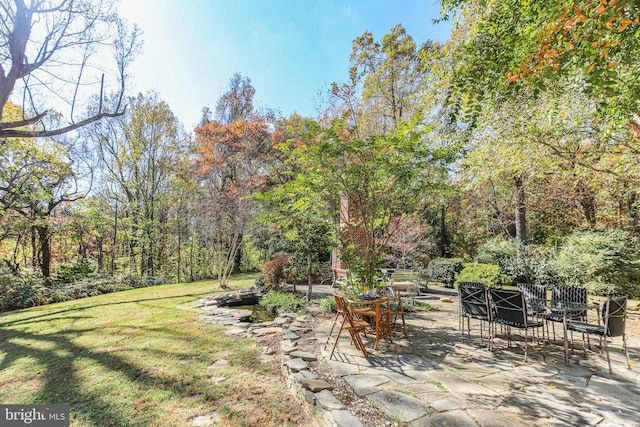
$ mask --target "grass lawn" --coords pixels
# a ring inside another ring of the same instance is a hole
[[[298,405],[292,400],[279,376],[279,366],[258,363],[259,352],[253,340],[225,336],[221,327],[205,325],[194,306],[199,298],[221,291],[215,281],[166,285],[115,293],[7,313],[0,315],[0,403],[67,403],[71,405],[71,426],[186,426],[191,417],[218,411],[222,417],[221,425],[297,425],[302,416]],[[231,282],[232,289],[243,288],[252,285],[256,276],[244,275]],[[206,369],[221,358],[228,361],[227,367],[214,371]]]

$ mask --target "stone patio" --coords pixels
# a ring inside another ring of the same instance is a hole
[[[385,339],[374,352],[372,341],[365,339],[365,345],[372,351],[366,360],[350,343],[348,334],[344,332],[332,360],[328,360],[329,350],[320,350],[322,358],[360,395],[404,425],[413,426],[611,426],[640,426],[640,377],[635,366],[640,356],[640,343],[636,335],[628,339],[633,370],[627,370],[620,338],[616,338],[610,348],[614,373],[609,375],[606,359],[591,353],[584,355],[580,336],[576,336],[576,348],[569,367],[564,362],[564,351],[560,341],[543,347],[529,344],[529,361],[525,363],[522,342],[511,343],[512,348],[507,348],[506,340],[496,339],[494,351],[489,351],[485,340],[480,340],[478,323],[472,321],[472,337],[462,342],[458,326],[458,300],[442,295],[452,290],[438,289],[420,298],[438,307],[439,311],[410,314],[406,316],[408,332],[406,339],[399,330],[394,334],[392,343]],[[315,333],[318,343],[324,343],[331,326],[331,317],[316,322]]]

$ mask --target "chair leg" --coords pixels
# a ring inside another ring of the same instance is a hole
[[[329,360],[331,360],[337,346],[342,331],[344,327],[344,324],[346,319],[344,319],[341,325],[337,335],[333,346],[330,355]]]
[[[609,351],[607,342],[608,342],[607,336],[605,334],[604,338],[605,348],[608,364],[609,368],[609,372],[611,375],[612,371],[612,367],[611,364]]]
[[[337,323],[338,316],[340,315],[340,312],[337,312],[335,317],[334,318],[332,326],[326,341],[324,347],[325,351],[329,342],[335,327]]]
[[[623,346],[626,357],[627,365],[628,369],[631,369],[630,361],[629,356],[627,343],[626,338],[626,334],[624,334],[622,335],[623,341]]]
[[[528,328],[525,327],[525,364],[528,360]]]

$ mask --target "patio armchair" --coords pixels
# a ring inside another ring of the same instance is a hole
[[[523,294],[519,291],[512,290],[490,289],[489,291],[494,310],[492,320],[497,323],[507,327],[507,334],[508,348],[510,347],[511,339],[511,328],[523,329],[525,333],[525,363],[528,359],[528,333],[529,329],[539,330],[539,328],[543,327],[543,339],[544,337],[544,322],[529,320],[527,313],[527,304]],[[544,338],[543,340],[543,353],[544,351]]]
[[[534,317],[543,312],[543,311],[531,304],[535,300],[542,301],[546,300],[547,290],[546,285],[526,283],[518,283],[517,286],[518,290],[522,293],[527,303],[528,314]]]
[[[398,288],[393,286],[388,287],[391,296],[390,305],[390,315],[393,317],[392,324],[393,329],[395,329],[398,317],[402,318],[402,324],[404,335],[407,338],[407,332],[406,328],[405,315],[401,294]]]
[[[604,338],[604,348],[606,352],[607,360],[609,368],[609,373],[612,373],[612,369],[609,351],[607,342],[609,338],[621,336],[622,338],[623,350],[625,353],[628,369],[631,369],[626,336],[627,296],[615,297],[609,296],[605,302],[602,309],[602,321],[603,325],[583,322],[571,322],[567,325],[569,330],[579,332],[583,334],[583,346],[586,355],[586,348],[584,344],[585,333],[588,338],[591,334],[599,336],[600,340],[600,348],[602,353],[602,341]]]
[[[361,319],[356,319],[353,317],[345,300],[345,295],[338,293],[333,294],[335,300],[337,312],[335,317],[324,347],[325,351],[329,344],[335,328],[339,323],[339,328],[333,344],[329,359],[331,359],[338,344],[342,331],[346,329],[349,333],[351,337],[351,341],[363,354],[365,358],[368,357],[368,353],[364,345],[360,336],[360,333],[364,333],[370,326],[367,322]]]
[[[480,337],[483,338],[483,330],[482,326],[485,321],[488,325],[489,339],[489,347],[491,347],[491,329],[492,313],[487,290],[481,282],[461,282],[458,284],[459,304],[459,312],[460,316],[459,323],[463,342],[464,340],[464,320],[467,319],[467,334],[470,339],[471,328],[470,319],[480,320]]]
[[[569,286],[554,286],[552,289],[552,301],[557,301],[565,303],[587,303],[587,289],[585,288]],[[549,337],[549,322],[552,322],[552,326],[554,341],[556,340],[555,329],[555,323],[564,323],[564,316],[560,313],[539,313],[539,317],[544,319],[546,321],[547,337]],[[568,322],[574,321],[587,322],[587,310],[573,312],[568,314]]]

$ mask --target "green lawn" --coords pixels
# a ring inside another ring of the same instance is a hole
[[[217,411],[223,416],[221,425],[295,425],[300,416],[298,405],[291,399],[278,375],[279,366],[257,363],[258,354],[254,341],[227,337],[219,327],[205,325],[194,306],[199,298],[221,291],[215,281],[166,285],[127,291],[7,313],[0,315],[0,403],[67,403],[71,405],[72,426],[186,426],[190,417]],[[254,282],[255,276],[244,275],[232,282],[232,288],[248,287]],[[206,368],[220,359],[227,359],[228,365],[220,371],[211,371]]]

